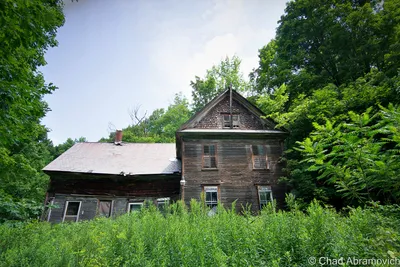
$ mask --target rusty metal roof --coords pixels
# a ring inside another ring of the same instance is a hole
[[[105,174],[126,175],[138,175],[161,174],[171,174],[181,171],[181,162],[175,158],[175,144],[168,144],[150,143],[146,144],[138,143],[122,143],[122,145],[116,145],[113,143],[94,143],[87,142],[76,144],[45,167],[42,171],[49,172],[55,171],[85,173]]]

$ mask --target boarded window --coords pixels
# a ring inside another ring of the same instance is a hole
[[[63,221],[74,221],[75,223],[77,220],[78,222],[81,203],[80,201],[67,201],[66,204]]]
[[[223,117],[223,127],[226,128],[231,128],[231,115],[229,114],[224,114]],[[232,115],[232,128],[239,128],[239,115]]]
[[[218,186],[204,186],[205,199],[205,203],[208,207],[213,208],[217,206],[218,202]]]
[[[273,201],[273,199],[272,190],[270,186],[258,186],[258,193],[259,197],[260,211],[265,205],[266,207],[267,203]]]
[[[204,145],[203,148],[203,168],[217,168],[216,157],[216,145]]]
[[[265,146],[261,145],[252,145],[252,153],[253,169],[269,169],[269,163],[267,155]]]
[[[111,216],[112,208],[112,201],[110,200],[100,200],[99,202],[98,213],[100,216],[109,217]]]
[[[132,202],[134,203],[129,203],[128,206],[128,212],[132,213],[137,212],[141,210],[143,206],[143,203],[141,202]]]

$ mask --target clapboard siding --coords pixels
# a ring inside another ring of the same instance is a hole
[[[230,207],[233,201],[237,201],[236,207],[240,209],[241,205],[251,204],[253,210],[258,210],[259,205],[258,198],[257,185],[271,185],[274,196],[280,203],[283,197],[282,192],[284,191],[278,183],[278,179],[283,175],[281,163],[279,161],[282,155],[282,151],[281,140],[274,139],[268,140],[230,140],[212,139],[208,140],[200,139],[186,139],[183,143],[183,173],[186,182],[185,189],[185,201],[189,202],[191,198],[199,199],[204,185],[219,185],[220,191],[219,197],[222,205]],[[257,170],[253,169],[251,145],[265,145],[270,165],[270,170]],[[217,169],[204,169],[202,165],[202,155],[203,145],[216,144],[216,149]]]

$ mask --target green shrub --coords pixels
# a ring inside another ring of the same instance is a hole
[[[377,207],[365,209],[352,209],[344,216],[332,209],[323,207],[316,200],[303,212],[296,208],[288,212],[276,211],[273,206],[266,207],[259,216],[239,215],[233,210],[218,206],[216,214],[210,217],[205,206],[193,200],[189,208],[178,202],[169,206],[163,215],[151,206],[137,213],[123,215],[114,219],[102,218],[75,223],[50,224],[46,222],[31,222],[19,225],[0,225],[0,266],[308,266],[309,256],[334,258],[347,257],[368,258],[386,258],[399,256],[400,246],[398,219],[379,212]]]

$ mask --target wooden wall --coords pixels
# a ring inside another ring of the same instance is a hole
[[[211,139],[207,140],[203,139],[187,139],[182,142],[184,148],[182,162],[183,166],[182,171],[186,181],[185,190],[185,202],[189,203],[192,198],[199,199],[204,185],[219,185],[220,193],[220,201],[224,206],[229,207],[233,201],[237,200],[237,209],[240,209],[241,205],[251,204],[254,211],[259,209],[257,185],[268,185],[272,186],[273,196],[279,203],[283,203],[284,195],[284,188],[278,184],[278,179],[284,175],[282,168],[284,167],[279,161],[282,154],[282,144],[283,140],[276,139],[262,140],[231,140]],[[270,164],[270,170],[253,170],[251,145],[265,145],[267,149],[267,153]],[[217,147],[217,169],[202,169],[202,150],[204,144],[215,144]]]
[[[128,203],[149,201],[156,204],[157,198],[164,198],[169,197],[171,201],[175,201],[179,199],[181,174],[167,175],[130,177],[118,176],[68,173],[49,173],[51,177],[50,187],[48,191],[48,200],[53,199],[53,203],[58,208],[52,208],[50,212],[50,216],[45,215],[43,219],[52,222],[62,222],[65,209],[66,201],[82,201],[81,210],[79,216],[79,220],[88,220],[94,218],[97,214],[99,200],[113,200],[112,216],[119,215],[127,212],[128,207]]]
[[[223,129],[223,119],[222,114],[230,113],[230,106],[229,95],[228,95],[207,113],[199,122],[194,128],[205,129]],[[250,112],[237,101],[233,98],[232,105],[232,110],[233,114],[240,114],[239,119],[239,129],[255,130],[259,130],[266,129],[261,120],[261,119]]]

